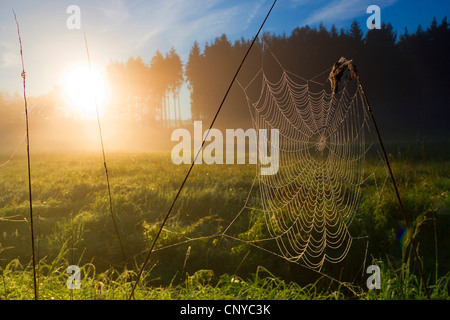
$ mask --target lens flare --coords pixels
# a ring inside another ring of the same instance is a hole
[[[402,249],[406,246],[411,238],[412,234],[412,232],[410,228],[401,228],[397,234],[396,238],[397,238],[399,244]]]

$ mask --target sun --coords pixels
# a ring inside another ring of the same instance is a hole
[[[98,109],[99,116],[102,116],[104,103],[106,98],[106,84],[103,73],[99,68],[95,67],[89,68],[89,65],[76,65],[69,69],[63,79],[63,85],[66,97],[68,102],[74,109],[79,116],[89,119],[93,119],[97,117],[97,107]]]

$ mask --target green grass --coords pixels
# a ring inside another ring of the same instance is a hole
[[[238,276],[225,274],[216,277],[211,270],[199,270],[191,276],[187,276],[183,283],[164,286],[154,286],[147,284],[152,282],[151,270],[145,272],[141,279],[143,285],[137,287],[134,295],[134,299],[157,300],[196,300],[330,300],[349,299],[372,300],[413,300],[426,299],[425,292],[419,278],[411,274],[407,274],[406,265],[402,265],[402,270],[393,270],[389,264],[378,260],[376,264],[382,268],[381,289],[368,290],[348,283],[341,283],[339,287],[335,289],[325,286],[326,278],[321,278],[310,284],[302,286],[295,282],[288,282],[278,277],[263,267],[257,267],[256,273],[244,278]],[[132,271],[127,271],[120,273],[113,269],[97,273],[94,265],[88,264],[81,267],[82,280],[80,290],[70,290],[66,287],[67,275],[65,271],[69,265],[62,260],[55,264],[40,264],[39,289],[39,299],[48,300],[125,300],[129,298],[136,272]],[[0,296],[2,300],[34,299],[32,271],[30,266],[23,266],[16,260],[12,260],[2,271],[1,291]],[[431,299],[447,300],[450,298],[450,272],[429,286]]]
[[[425,299],[425,292],[409,245],[400,246],[396,235],[404,225],[390,181],[378,160],[367,159],[366,172],[374,173],[376,178],[365,181],[360,205],[350,230],[355,239],[348,257],[340,265],[326,265],[320,274],[243,243],[222,237],[209,237],[183,243],[186,239],[211,235],[224,230],[242,208],[252,184],[256,167],[249,165],[196,166],[177,203],[135,293],[135,299]],[[39,280],[40,299],[127,299],[136,276],[158,227],[189,167],[173,165],[168,153],[113,153],[107,155],[112,188],[113,204],[128,261],[126,269],[109,212],[105,178],[101,154],[32,154],[32,181]],[[389,147],[390,156],[421,259],[432,299],[449,299],[450,244],[447,235],[450,227],[450,156],[433,148]],[[31,263],[26,158],[17,156],[5,167],[0,168],[0,299],[33,299],[33,285]],[[235,221],[232,232],[243,239],[263,237],[265,231],[264,222],[260,215],[250,211]],[[365,283],[368,276],[362,268],[374,263],[382,269],[381,290],[367,290]],[[66,289],[67,267],[73,264],[80,266],[82,273],[82,290]],[[250,197],[250,203],[258,203],[258,197]],[[276,247],[267,246],[268,250],[276,252]]]

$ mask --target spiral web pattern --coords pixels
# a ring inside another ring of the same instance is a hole
[[[336,94],[332,93],[327,84],[301,78],[283,69],[278,81],[271,82],[262,68],[244,90],[255,129],[279,130],[279,171],[273,175],[257,175],[261,205],[270,239],[276,241],[281,255],[286,259],[293,262],[302,263],[313,269],[321,269],[325,261],[337,263],[343,260],[349,251],[352,241],[348,228],[354,216],[359,202],[364,175],[364,160],[369,147],[365,141],[369,127],[369,120],[365,103],[359,88],[354,89],[352,94],[345,84]],[[247,93],[248,88],[260,84],[260,96],[253,102]]]

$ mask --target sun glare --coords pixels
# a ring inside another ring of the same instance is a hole
[[[66,74],[63,80],[63,85],[68,103],[75,109],[79,116],[90,119],[93,119],[97,117],[97,113],[96,104],[97,104],[99,115],[101,117],[106,97],[106,86],[103,74],[101,70],[93,67],[92,70],[86,65],[78,65],[71,68]]]

